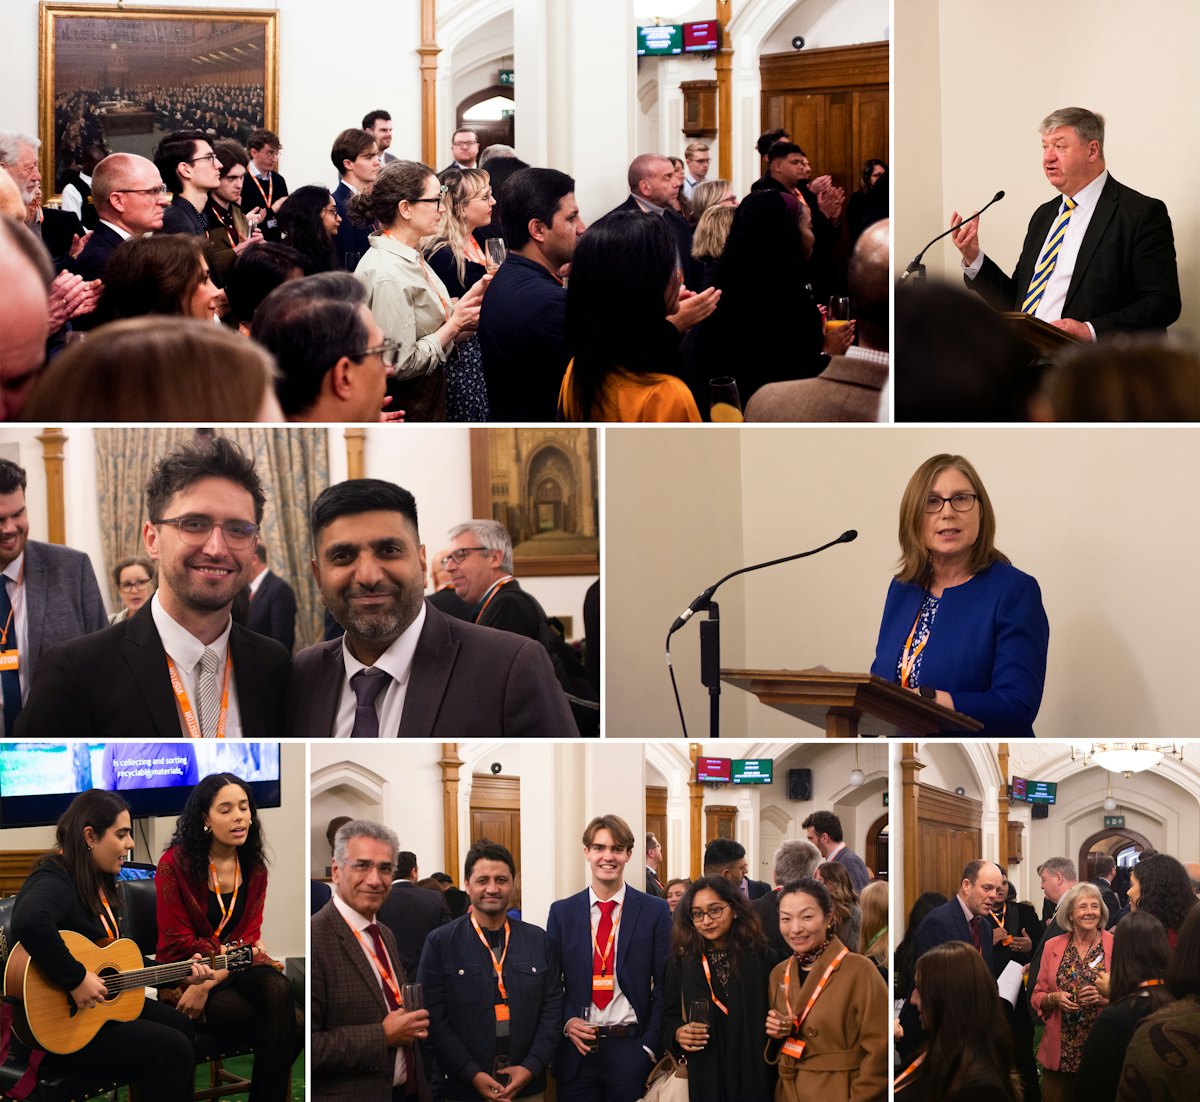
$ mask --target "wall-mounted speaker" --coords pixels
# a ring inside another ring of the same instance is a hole
[[[812,800],[812,770],[807,768],[788,769],[788,799],[798,801]]]

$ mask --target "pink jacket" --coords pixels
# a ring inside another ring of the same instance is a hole
[[[1030,1001],[1034,1009],[1046,1024],[1037,1055],[1038,1062],[1047,1070],[1058,1071],[1061,1060],[1061,1010],[1057,1007],[1046,1007],[1045,1000],[1049,994],[1058,990],[1056,981],[1057,973],[1070,940],[1071,934],[1061,934],[1047,941],[1042,955],[1040,969]],[[1113,940],[1111,932],[1104,930],[1101,935],[1105,971],[1110,971]]]

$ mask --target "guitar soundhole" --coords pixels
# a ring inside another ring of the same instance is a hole
[[[115,968],[106,968],[101,970],[96,974],[107,983],[110,977],[119,976],[120,972]],[[104,1002],[110,1002],[119,997],[121,991],[111,992],[105,998]]]

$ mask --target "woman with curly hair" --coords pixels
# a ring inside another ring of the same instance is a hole
[[[156,873],[158,937],[157,960],[167,962],[184,959],[193,953],[221,952],[233,943],[257,946],[253,966],[241,972],[216,971],[211,980],[163,996],[191,1019],[204,1018],[208,1030],[222,1037],[251,1040],[255,1052],[249,1102],[274,1102],[290,1096],[291,1066],[303,1047],[304,1024],[280,965],[265,953],[259,941],[267,883],[267,866],[263,835],[252,793],[246,783],[231,773],[206,776],[193,789]]]
[[[287,245],[297,250],[305,259],[305,275],[340,270],[334,241],[341,219],[329,189],[316,185],[306,185],[290,194],[278,213],[278,219],[285,236]]]
[[[1182,864],[1174,858],[1164,854],[1157,853],[1143,859],[1131,869],[1131,880],[1128,896],[1131,911],[1153,914],[1165,927],[1169,946],[1174,950],[1178,939],[1178,932],[1191,910],[1197,906],[1197,899],[1191,888],[1190,879]]]
[[[710,875],[693,881],[675,910],[672,931],[672,954],[666,972],[663,1014],[664,1047],[687,1060],[689,1098],[694,1102],[760,1102],[770,1097],[774,1086],[774,1071],[761,1057],[766,1041],[764,1025],[769,1004],[768,977],[779,956],[770,949],[758,915],[728,878]],[[696,1020],[694,1009],[698,1002],[707,1008],[707,1024]]]
[[[832,899],[835,931],[839,939],[853,952],[859,952],[860,930],[862,918],[857,895],[845,866],[835,861],[826,861],[816,868],[816,877],[825,885]]]

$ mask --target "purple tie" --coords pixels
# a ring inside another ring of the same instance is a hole
[[[375,705],[376,699],[392,680],[391,675],[385,671],[372,668],[356,672],[349,680],[356,699],[356,703],[351,738],[379,738],[379,723]]]

